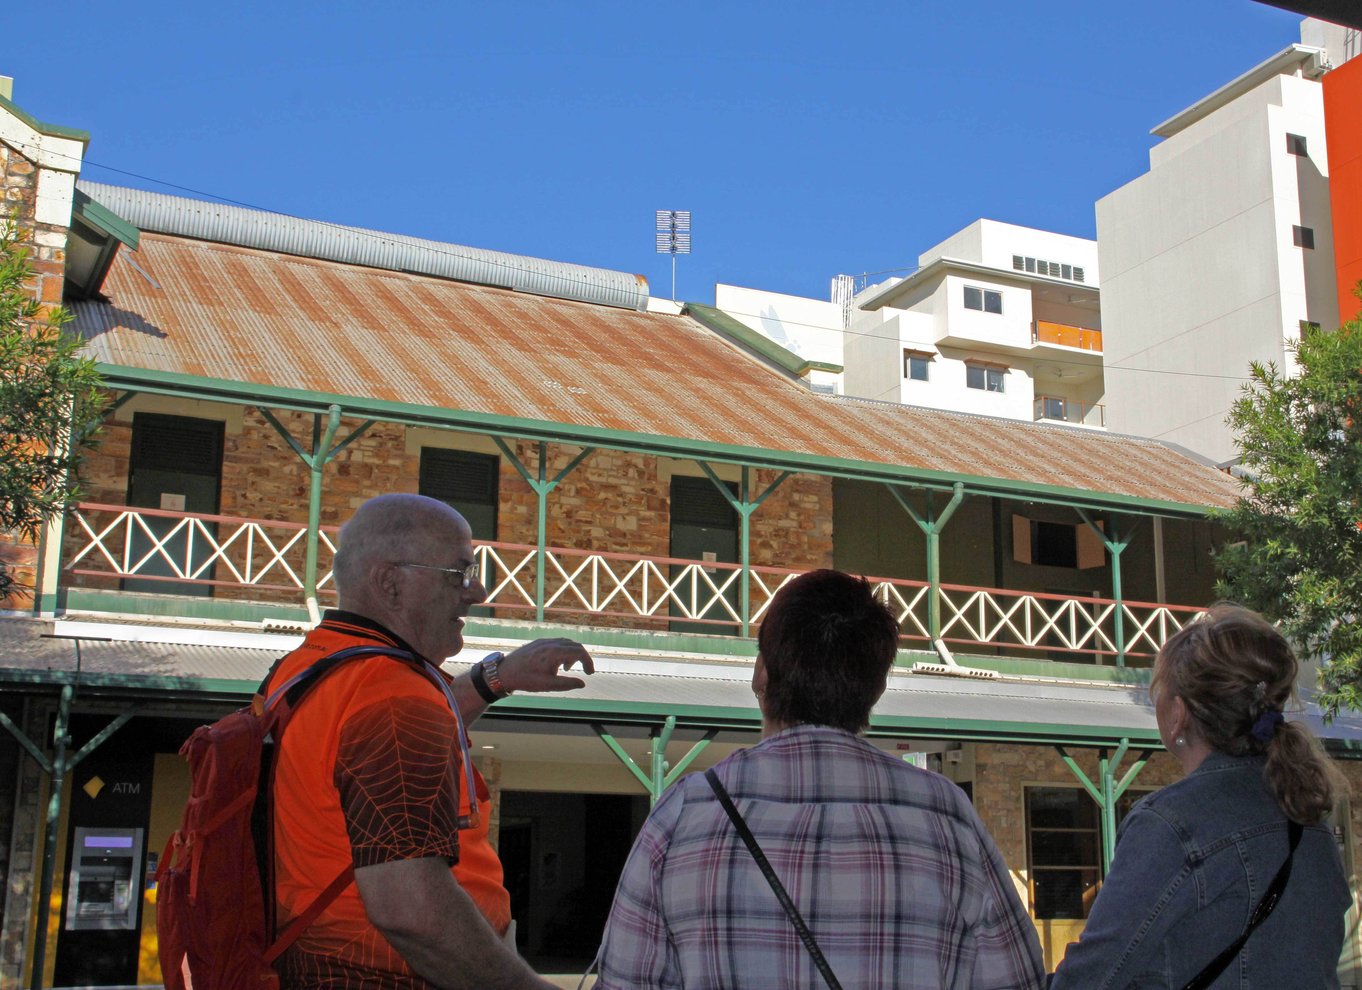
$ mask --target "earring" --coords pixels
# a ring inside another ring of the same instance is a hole
[[[1186,747],[1186,742],[1185,737],[1179,735],[1175,740],[1175,745],[1179,747]]]

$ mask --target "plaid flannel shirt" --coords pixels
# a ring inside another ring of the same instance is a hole
[[[917,990],[1031,990],[1045,985],[1038,937],[994,844],[962,791],[948,779],[906,764],[840,729],[804,725],[786,730],[726,759],[715,768],[844,987]],[[601,946],[598,990],[683,987],[687,990],[777,990],[824,985],[796,932],[702,774],[691,774],[671,788],[648,817],[624,868]]]

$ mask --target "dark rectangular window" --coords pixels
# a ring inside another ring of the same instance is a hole
[[[1070,568],[1076,568],[1078,564],[1078,544],[1076,527],[1070,524],[1031,521],[1032,562],[1040,565]]]
[[[903,373],[905,378],[916,381],[928,381],[931,355],[921,352],[904,350],[904,369]]]
[[[1296,225],[1293,225],[1293,241],[1296,246],[1312,250],[1315,246],[1315,241],[1313,228]]]
[[[1304,157],[1308,157],[1307,144],[1307,140],[1305,136],[1289,133],[1286,135],[1287,145],[1287,149],[1290,154]]]
[[[990,290],[972,286],[964,286],[964,306],[968,309],[996,314],[1002,314],[1002,299],[1001,292],[997,290]]]
[[[443,501],[457,509],[469,523],[474,540],[491,541],[497,540],[497,515],[500,460],[499,456],[433,447],[422,447],[418,483],[418,493]]]
[[[967,387],[975,389],[1001,393],[1005,391],[1005,380],[1006,368],[976,364],[966,365]]]
[[[1037,920],[1082,919],[1087,917],[1101,883],[1100,828],[1096,803],[1080,787],[1025,787],[1028,872],[1033,915]],[[1149,792],[1130,789],[1117,801],[1116,820],[1118,826],[1135,804]]]

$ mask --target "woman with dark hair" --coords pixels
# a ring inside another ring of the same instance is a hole
[[[999,853],[961,789],[944,777],[910,765],[859,738],[885,688],[898,644],[898,622],[864,580],[827,569],[795,577],[776,594],[760,629],[752,686],[762,716],[763,740],[722,760],[708,775],[692,774],[669,788],[645,823],[622,873],[601,949],[598,989],[775,990],[826,985],[879,990],[1037,990],[1044,980],[1038,941]],[[725,797],[743,820],[811,935],[806,943],[724,807]]]
[[[1054,990],[1127,990],[1131,988],[1261,988],[1303,990],[1339,987],[1336,971],[1344,934],[1344,914],[1352,902],[1333,837],[1324,820],[1347,787],[1308,727],[1283,717],[1295,690],[1298,662],[1283,636],[1255,612],[1221,604],[1171,638],[1156,659],[1150,690],[1161,739],[1188,776],[1144,798],[1121,824],[1115,858],[1079,942],[1070,946],[1052,981]]]

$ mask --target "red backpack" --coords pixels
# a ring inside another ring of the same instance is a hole
[[[251,705],[195,730],[180,751],[190,765],[191,791],[180,828],[170,839],[157,869],[156,905],[160,963],[165,990],[277,990],[279,982],[271,964],[351,882],[354,869],[348,867],[275,939],[271,817],[268,797],[278,743],[294,709],[309,689],[338,664],[356,657],[378,655],[419,662],[411,653],[386,647],[367,646],[344,649],[321,659],[274,691],[267,700],[257,695]]]

